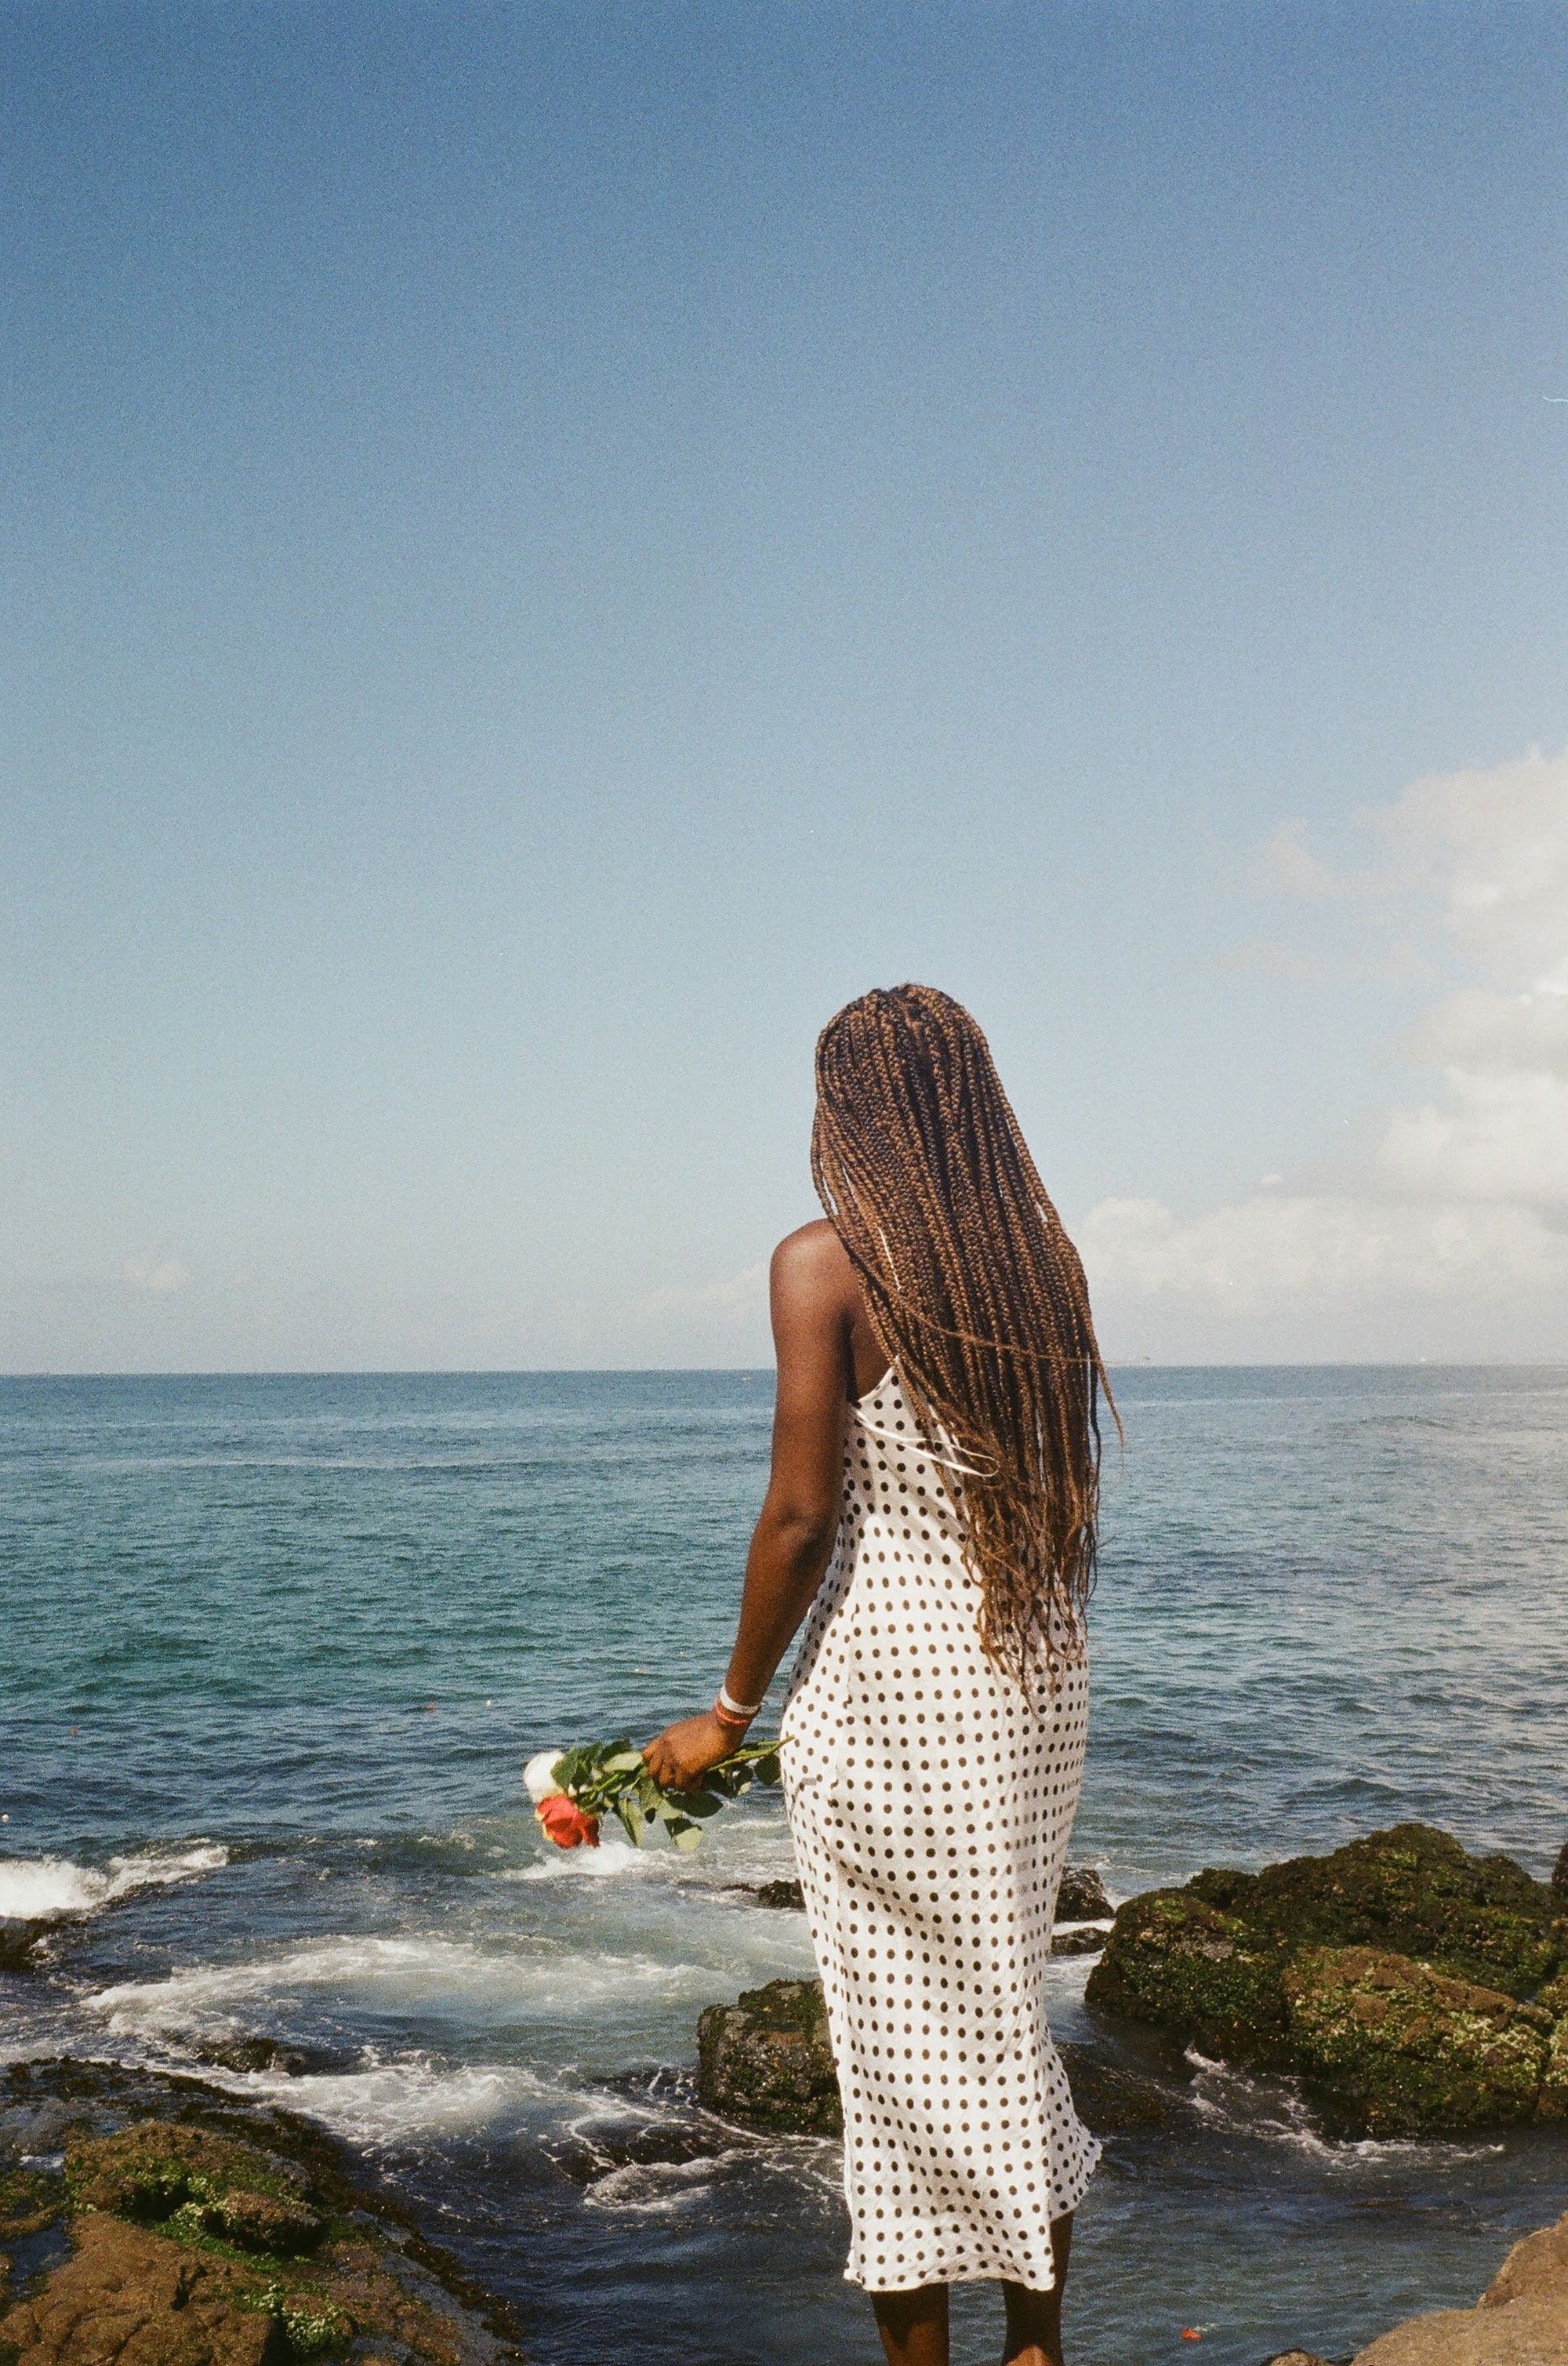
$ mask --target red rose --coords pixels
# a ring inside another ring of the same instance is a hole
[[[599,1843],[599,1818],[582,1811],[571,1797],[563,1792],[544,1799],[536,1809],[536,1816],[547,1837],[558,1847],[568,1849],[582,1845],[597,1847]]]

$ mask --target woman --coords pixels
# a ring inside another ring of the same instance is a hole
[[[812,1172],[826,1215],[782,1242],[770,1269],[778,1383],[771,1479],[749,1554],[736,1642],[713,1710],[669,1728],[644,1753],[658,1779],[687,1786],[737,1745],[804,1614],[811,1614],[782,1715],[784,1785],[844,2101],[846,2194],[854,2233],[846,2274],[868,2289],[892,2366],[947,2366],[947,2285],[983,2277],[1004,2284],[1007,2366],[1061,2366],[1059,2308],[1074,2212],[1099,2153],[1077,2115],[1042,2012],[1042,1974],[1081,1778],[1088,1707],[1084,1614],[1095,1554],[1102,1367],[1080,1262],[1042,1187],[978,1027],[946,995],[911,985],[865,995],[834,1018],[819,1040]]]

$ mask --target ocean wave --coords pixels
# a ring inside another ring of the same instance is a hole
[[[651,2000],[711,1999],[715,1973],[698,1962],[600,1953],[575,1953],[537,1944],[500,1952],[441,1939],[340,1936],[321,1939],[281,1953],[231,1963],[191,1966],[156,1981],[119,1983],[84,2000],[118,2032],[202,2025],[241,2000],[316,1989],[403,2007],[529,2009],[541,2019],[592,2019],[610,2001],[622,2001],[631,1991]]]
[[[221,1868],[230,1862],[229,1849],[218,1843],[197,1842],[174,1849],[149,1851],[110,1858],[106,1867],[95,1867],[56,1857],[0,1859],[0,1919],[28,1919],[91,1912],[141,1887],[182,1882]]]
[[[599,1847],[563,1851],[552,1846],[548,1857],[497,1873],[492,1877],[502,1881],[532,1883],[563,1879],[670,1876],[681,1862],[677,1852],[634,1848],[626,1842],[602,1842]]]
[[[1282,2144],[1328,2165],[1378,2165],[1418,2156],[1425,2163],[1457,2164],[1480,2159],[1503,2149],[1495,2141],[1463,2143],[1426,2138],[1331,2138],[1321,2133],[1301,2090],[1287,2078],[1249,2073],[1205,2056],[1191,2046],[1184,2056],[1195,2073],[1188,2098],[1196,2117],[1214,2133]]]
[[[714,2177],[730,2161],[741,2157],[744,2147],[688,2160],[626,2164],[594,2180],[583,2193],[584,2205],[649,2216],[672,2216],[703,2202]]]
[[[260,2096],[316,2119],[350,2140],[370,2145],[392,2145],[418,2136],[460,2135],[514,2118],[547,2092],[543,2080],[519,2067],[443,2066],[422,2056],[398,2060],[372,2062],[363,2068],[337,2073],[253,2072],[223,2079],[225,2085]]]

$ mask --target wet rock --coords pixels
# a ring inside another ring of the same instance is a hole
[[[780,1878],[752,1887],[749,1893],[759,1905],[768,1909],[792,1910],[804,1910],[803,1893],[800,1880]]]
[[[1568,2120],[1568,1923],[1551,1889],[1504,1856],[1472,1857],[1445,1833],[1406,1824],[1356,1841],[1323,1858],[1301,1857],[1255,1873],[1210,1869],[1179,1889],[1150,1892],[1124,1904],[1085,1990],[1091,2006],[1158,2026],[1248,2067],[1295,2072],[1306,2079],[1329,2121],[1348,2133],[1377,2129],[1428,2133],[1529,2120]]]
[[[733,2007],[715,2003],[702,2013],[698,2025],[700,2099],[710,2110],[754,2127],[791,2134],[834,2135],[842,2130],[842,2110],[829,2039],[821,1982],[782,1979],[742,1994]]]
[[[1099,2009],[1172,2030],[1209,2051],[1264,2067],[1284,2067],[1287,2059],[1282,1951],[1239,1918],[1201,1899],[1191,1886],[1185,1890],[1148,1892],[1126,1903],[1118,1912],[1104,1951],[1090,1975],[1085,1992],[1087,2001]]]
[[[577,2129],[569,2139],[547,2146],[558,2168],[576,2183],[587,2186],[622,2168],[677,2165],[716,2156],[734,2140],[730,2135],[700,2121],[689,2124],[650,2122],[638,2124],[607,2123]]]
[[[313,2251],[322,2237],[323,2220],[304,2203],[265,2192],[229,2190],[216,2204],[217,2222],[222,2233],[247,2250],[287,2259]]]
[[[1364,1836],[1323,1857],[1299,1856],[1251,1875],[1226,1871],[1202,1872],[1187,1887],[1189,1893],[1237,1917],[1287,1951],[1305,1945],[1367,1945],[1428,1963],[1438,1969],[1521,1998],[1533,1994],[1560,1966],[1563,1938],[1553,1927],[1559,1908],[1550,1890],[1506,1856],[1471,1857],[1453,1838],[1434,1828],[1408,1823]]]
[[[27,2166],[0,2172],[0,2238],[12,2239],[38,2233],[54,2221],[65,2206],[66,2191],[63,2179],[56,2173]]]
[[[1276,2354],[1262,2362],[1262,2366],[1353,2366],[1353,2361],[1348,2359],[1333,2361],[1323,2359],[1316,2353],[1310,2353],[1298,2349]]]
[[[1111,2061],[1091,2047],[1063,2042],[1057,2047],[1067,2071],[1076,2111],[1093,2134],[1103,2136],[1171,2125],[1178,2113],[1180,2097],[1157,2080]]]
[[[181,2032],[173,2039],[175,2048],[204,2067],[227,2069],[242,2074],[274,2071],[294,2077],[342,2071],[350,2066],[351,2056],[328,2048],[289,2046],[263,2036],[222,2038]]]
[[[263,2106],[247,2108],[197,2081],[122,2066],[61,2062],[18,2066],[0,2076],[0,2119],[25,2134],[56,2108],[71,2112],[64,2174],[52,2189],[0,2187],[20,2215],[63,2210],[73,2249],[0,2318],[0,2358],[15,2366],[290,2366],[339,2354],[364,2366],[381,2343],[380,2366],[496,2366],[511,2352],[509,2322],[422,2234],[414,2217],[332,2138],[293,2115]]]
[[[62,1928],[62,1917],[9,1918],[0,1921],[0,1973],[24,1973],[39,1970],[50,1958],[50,1940]]]
[[[1556,1899],[1560,1901],[1562,1910],[1568,1911],[1568,1843],[1564,1843],[1557,1857],[1550,1881],[1550,1887]]]
[[[1305,1950],[1291,1959],[1282,1976],[1293,2060],[1302,2075],[1328,2088],[1331,2116],[1355,2134],[1413,2135],[1529,2121],[1535,2115],[1552,2027],[1549,2014],[1499,1992],[1449,1977],[1403,1957],[1363,1948]]]
[[[1053,1955],[1069,1956],[1099,1954],[1104,1949],[1109,1929],[1086,1925],[1066,1930],[1058,1928],[1053,1931],[1050,1952]]]
[[[1058,1921],[1082,1922],[1111,1920],[1114,1910],[1101,1876],[1092,1867],[1069,1867],[1063,1873],[1056,1906],[1056,1914]]]

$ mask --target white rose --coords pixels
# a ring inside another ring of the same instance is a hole
[[[532,1801],[536,1807],[551,1797],[559,1795],[562,1787],[555,1780],[555,1768],[563,1753],[558,1748],[542,1752],[530,1760],[523,1770],[523,1783]]]

